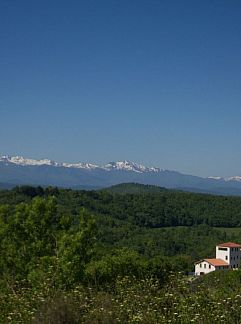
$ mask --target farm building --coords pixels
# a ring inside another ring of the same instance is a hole
[[[195,263],[195,275],[199,276],[200,275],[206,274],[210,272],[220,270],[235,269],[239,267],[240,266],[241,254],[241,245],[236,243],[231,242],[227,242],[227,243],[218,244],[216,247],[216,258],[207,259],[203,259]]]

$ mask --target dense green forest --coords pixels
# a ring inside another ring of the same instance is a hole
[[[215,253],[215,244],[226,241],[241,242],[241,198],[188,193],[151,186],[146,186],[135,184],[124,184],[103,190],[91,191],[23,186],[0,191],[0,322],[5,323],[134,323],[161,323],[172,322],[189,323],[191,317],[195,323],[207,321],[206,312],[212,311],[216,316],[212,322],[230,319],[230,323],[239,323],[241,311],[237,305],[241,300],[239,288],[241,280],[240,271],[229,271],[225,274],[212,274],[200,279],[190,280],[187,274],[193,270],[194,261],[204,257],[212,257]],[[226,314],[217,304],[221,297],[227,301]]]

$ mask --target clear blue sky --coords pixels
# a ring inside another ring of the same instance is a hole
[[[224,176],[241,175],[241,0],[235,0],[120,0],[64,0],[40,0],[0,0],[0,154],[21,155],[34,158],[47,158],[67,162],[88,161],[102,164],[107,162],[126,159],[147,165],[160,167],[203,176],[216,175]]]

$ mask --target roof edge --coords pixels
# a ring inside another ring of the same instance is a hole
[[[241,244],[240,244],[233,242],[224,242],[226,243],[221,243],[216,245],[216,246],[223,247],[229,247],[227,248],[234,247],[240,247],[241,249]]]
[[[209,258],[211,259],[205,258],[207,259],[198,260],[200,261],[195,262],[195,264],[198,264],[204,261],[216,267],[217,266],[230,266],[228,265],[230,264],[225,261],[219,258]],[[222,264],[218,265],[217,263],[216,265],[214,260],[222,261]],[[212,261],[213,259],[213,263]]]

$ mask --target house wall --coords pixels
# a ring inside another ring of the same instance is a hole
[[[222,270],[229,270],[229,266],[216,266],[215,269],[215,271]]]
[[[206,274],[210,272],[215,271],[215,267],[207,262],[206,261],[202,261],[195,265],[195,275],[200,276],[198,275]]]
[[[221,259],[228,263],[229,265],[230,263],[230,248],[226,247],[225,248],[223,247],[216,246],[216,257],[217,259]]]
[[[220,247],[216,246],[216,258],[219,258],[225,261],[229,264],[230,264],[231,268],[238,268],[240,265],[241,257],[241,253],[240,248],[228,248]],[[224,250],[225,249],[227,250]]]
[[[240,264],[241,253],[239,248],[230,248],[230,264],[231,268],[237,268],[241,265]]]

